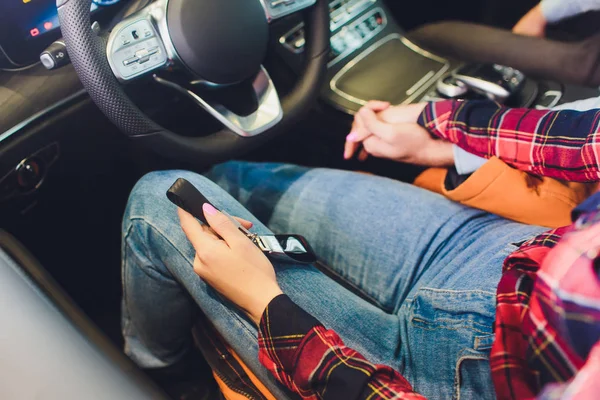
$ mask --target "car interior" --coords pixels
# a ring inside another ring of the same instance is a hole
[[[183,169],[202,173],[218,163],[233,159],[276,162],[359,171],[411,183],[424,168],[371,158],[364,162],[343,159],[343,145],[355,112],[373,98],[399,104],[455,98],[491,99],[513,107],[548,108],[566,102],[598,96],[598,82],[574,77],[547,58],[527,56],[544,41],[513,36],[509,30],[537,1],[495,0],[480,1],[310,0],[4,0],[0,6],[0,306],[3,319],[0,349],[0,392],[1,398],[58,398],[102,398],[161,398],[165,395],[122,354],[123,341],[120,331],[121,278],[120,249],[121,220],[130,191],[141,176],[154,170]],[[548,34],[554,45],[576,43],[596,33],[580,20],[598,21],[597,15],[584,15],[552,27]]]

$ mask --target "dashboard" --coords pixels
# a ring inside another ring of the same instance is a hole
[[[0,7],[0,46],[9,65],[14,67],[25,66],[38,61],[39,55],[47,46],[60,37],[59,21],[56,6],[56,0],[2,0]],[[109,9],[113,9],[122,0],[92,0],[91,12],[97,15]]]

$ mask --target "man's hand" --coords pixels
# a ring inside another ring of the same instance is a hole
[[[362,142],[363,149],[358,159],[365,159],[367,154],[377,157],[419,165],[430,166],[453,166],[454,160],[451,143],[432,138],[428,131],[421,127],[416,122],[426,103],[412,105],[389,107],[377,113],[371,107],[365,106],[356,114],[354,128],[346,140],[345,157],[350,158]]]
[[[427,103],[423,102],[424,103],[417,103],[413,104],[392,106],[383,111],[378,113],[378,116],[382,121],[393,124],[400,123],[416,123],[420,115],[423,111]]]
[[[203,226],[190,214],[180,209],[178,211],[182,228],[196,251],[194,263],[194,271],[205,281],[216,290],[247,313],[254,322],[258,325],[264,311],[273,298],[283,293],[277,282],[273,266],[261,250],[256,247],[226,216],[208,204],[203,204],[203,210],[210,227]],[[237,219],[244,225],[248,225],[247,221]]]
[[[544,15],[540,4],[538,4],[525,15],[521,19],[513,28],[513,33],[526,36],[539,37],[544,37],[547,24],[547,21]]]
[[[347,137],[344,152],[344,159],[350,159],[360,146],[362,140],[371,134],[365,126],[361,117],[361,110],[366,109],[370,110],[376,113],[379,119],[389,123],[416,122],[419,116],[427,103],[422,103],[407,105],[391,106],[389,102],[377,101],[370,101],[364,106],[363,106],[355,116],[351,132]],[[358,157],[360,161],[364,161],[368,157],[368,153],[363,148]]]

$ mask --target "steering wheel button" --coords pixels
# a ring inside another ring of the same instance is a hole
[[[145,49],[143,49],[136,51],[135,56],[139,58],[143,58],[148,56],[148,50],[144,48]]]
[[[289,5],[295,3],[295,0],[271,0],[271,7],[277,7],[281,5]]]
[[[294,42],[294,48],[298,49],[302,49],[305,45],[306,41],[305,38],[300,38]]]
[[[127,59],[123,61],[123,65],[125,66],[129,66],[130,65],[138,62],[139,60],[139,58],[137,57],[133,57],[128,59]]]
[[[132,79],[148,71],[161,66],[167,62],[166,54],[160,44],[158,37],[154,35],[153,30],[150,38],[145,38],[144,27],[147,21],[138,21],[129,25],[124,28],[128,36],[133,29],[138,31],[140,38],[134,43],[126,47],[120,47],[112,49],[112,68],[117,71],[121,79],[127,80]],[[146,27],[151,30],[150,24]],[[144,23],[139,26],[140,22]]]

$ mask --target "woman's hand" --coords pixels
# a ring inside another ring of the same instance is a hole
[[[364,107],[356,114],[354,129],[347,138],[345,154],[349,159],[362,142],[363,148],[360,158],[366,158],[363,154],[369,154],[374,156],[418,165],[431,166],[449,166],[454,164],[454,157],[451,143],[435,139],[423,128],[416,123],[419,116],[425,107],[425,103],[411,105],[390,107],[376,113],[371,107]]]
[[[349,140],[349,138],[357,137],[363,135],[365,131],[365,128],[360,118],[359,112],[355,116],[351,131],[346,140],[344,151],[344,159],[348,160],[353,156],[360,146],[360,142],[358,141]],[[391,106],[390,102],[378,101],[370,101],[363,107],[371,110],[375,112],[382,112]],[[367,153],[363,151],[359,154],[359,158],[362,162],[368,157]]]
[[[539,37],[544,37],[547,23],[547,21],[544,15],[540,3],[532,9],[524,16],[520,20],[513,28],[513,33],[526,36]]]
[[[273,298],[283,293],[277,282],[273,266],[261,250],[256,247],[225,215],[208,204],[203,204],[203,210],[210,227],[201,225],[195,218],[179,208],[178,212],[182,228],[196,251],[194,263],[194,271],[205,281],[216,290],[247,313],[254,322],[258,325],[264,311]],[[247,221],[239,220],[243,225],[247,226]]]

